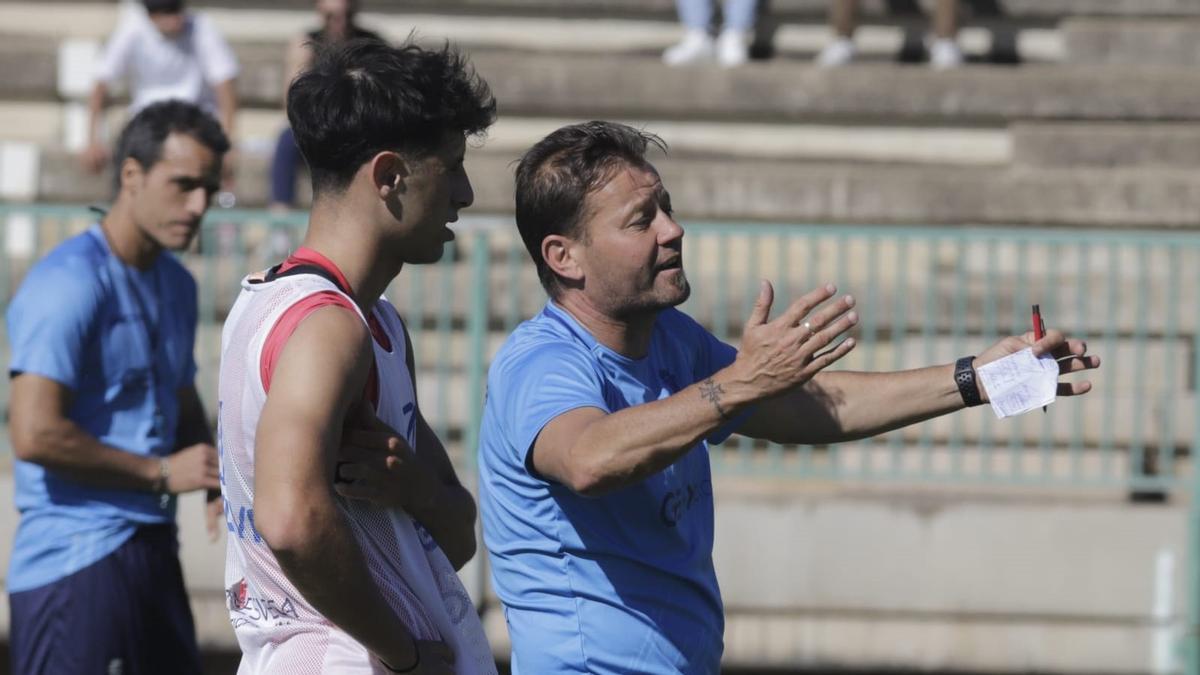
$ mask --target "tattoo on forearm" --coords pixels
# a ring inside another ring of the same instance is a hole
[[[721,400],[724,393],[723,388],[710,377],[700,384],[700,393],[703,398],[711,403],[716,409],[722,419],[728,418],[727,412],[721,404]]]

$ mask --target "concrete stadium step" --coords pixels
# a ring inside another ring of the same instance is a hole
[[[653,119],[616,119],[621,122],[652,131],[666,140],[672,157],[731,157],[799,160],[837,159],[841,161],[965,165],[1003,165],[1012,160],[1011,133],[1003,128],[924,127],[688,121]],[[72,149],[71,141],[80,137],[67,131],[74,104],[45,101],[0,101],[0,129],[6,129],[4,142],[32,143],[52,153],[60,147]],[[564,125],[580,121],[575,118],[503,116],[489,129],[482,143],[472,142],[471,154],[480,149],[517,158],[542,137]],[[243,155],[269,156],[287,119],[282,111],[266,109],[242,109],[237,116],[235,141]],[[109,139],[117,137],[128,116],[121,108],[109,108],[104,125]]]
[[[434,44],[446,38],[466,49],[495,48],[529,52],[631,53],[655,56],[680,38],[682,30],[677,22],[645,17],[603,17],[583,18],[546,14],[521,16],[465,15],[439,7],[408,7],[400,13],[391,5],[381,13],[366,12],[361,21],[389,39],[402,41],[415,31],[418,39]],[[114,5],[73,6],[42,3],[0,4],[0,24],[10,34],[60,39],[106,40],[116,22],[120,10]],[[203,10],[231,42],[264,45],[275,43],[282,53],[284,43],[313,26],[313,12],[306,7],[302,10],[273,6],[269,8],[207,8]],[[830,41],[829,27],[822,23],[786,23],[772,27],[770,41],[773,54],[811,58]],[[895,60],[905,46],[906,30],[917,32],[926,28],[871,25],[861,27],[855,38],[861,60]],[[1015,35],[1015,55],[1023,62],[1062,61],[1062,41],[1057,29],[1028,27]],[[969,60],[987,61],[997,43],[993,30],[967,24],[957,38]]]
[[[1065,61],[1072,64],[1162,66],[1193,66],[1200,61],[1200,21],[1193,19],[1154,20],[1134,19],[1070,18],[1061,25]]]
[[[1105,167],[1167,169],[1200,166],[1200,126],[1193,123],[1029,123],[1019,122],[1012,125],[1012,162],[1018,166],[1045,168],[1096,168]]]
[[[876,166],[846,163],[763,160],[669,158],[656,162],[682,219],[803,222],[855,222],[945,224],[979,223],[1129,227],[1200,227],[1200,187],[1191,169],[1132,170],[1008,168],[905,165]],[[104,177],[84,174],[68,152],[43,154],[37,181],[27,199],[53,203],[84,203],[105,200],[110,188]],[[475,213],[510,213],[512,208],[512,154],[468,153],[468,165],[476,192]],[[243,157],[236,181],[239,206],[265,205],[267,198],[266,158]]]
[[[764,652],[776,666],[831,663],[872,671],[961,669],[972,672],[1143,672],[1158,628],[1149,616],[1155,567],[1163,549],[1174,563],[1172,593],[1180,592],[1184,510],[1137,513],[1122,508],[985,504],[912,503],[908,508],[894,502],[852,499],[775,501],[729,500],[723,495],[725,507],[718,510],[716,565],[731,617],[727,630],[728,661],[762,662]],[[1082,616],[1095,617],[1096,583],[1113,589],[1134,612],[1114,621],[1079,621]],[[752,594],[789,609],[758,613],[741,609],[738,602]],[[1035,608],[1055,605],[1083,610],[1057,621]],[[910,607],[939,603],[939,597],[948,600],[943,611],[909,611]],[[1097,560],[1116,541],[1122,549],[1121,559]],[[1113,539],[1105,543],[1107,525]]]
[[[714,556],[727,612],[725,664],[783,668],[855,667],[865,672],[914,671],[1112,673],[1144,672],[1157,640],[1179,627],[1184,609],[1186,508],[1174,507],[1138,509],[1116,503],[1074,503],[1065,495],[1055,504],[934,497],[930,500],[856,494],[805,494],[804,481],[785,491],[764,490],[761,481],[745,492],[726,490],[726,481],[714,481],[717,537]],[[494,648],[508,647],[500,608],[490,604],[484,620]],[[1151,613],[1156,582],[1164,585],[1176,611],[1158,620]]]
[[[1132,506],[1119,495],[1096,497],[1084,490],[1065,488],[1044,497],[971,495],[952,489],[871,491],[791,478],[752,481],[719,476],[714,480],[716,533],[714,557],[728,614],[726,664],[797,667],[834,662],[867,668],[950,668],[983,672],[1017,671],[1110,673],[1143,672],[1156,632],[1175,630],[1184,612],[1187,510],[1183,505]],[[224,542],[209,543],[203,531],[199,495],[184,497],[179,513],[182,564],[202,646],[234,649],[223,592]],[[459,575],[485,615],[485,625],[496,655],[506,657],[509,643],[497,600],[489,585],[484,557],[481,553]],[[6,570],[17,514],[9,509],[0,518],[0,577]],[[1160,617],[1150,613],[1157,588],[1162,588],[1176,610]],[[10,503],[12,482],[0,479],[0,500]],[[8,630],[9,612],[0,610],[0,630]]]
[[[1194,120],[1200,118],[1200,76],[1194,69],[1098,66],[969,67],[941,73],[922,67],[865,64],[833,70],[785,59],[729,70],[702,67],[670,68],[655,56],[574,54],[538,54],[479,49],[472,52],[472,62],[491,85],[505,114],[519,116],[614,117],[792,122],[836,121],[881,122],[887,124],[950,123],[963,125],[1002,124],[1015,119],[1156,120]],[[14,72],[0,87],[0,98],[12,100],[56,100],[57,43],[25,38],[0,43],[0,72]],[[275,45],[239,45],[243,68],[238,87],[245,105],[278,109],[284,84],[281,50]]]
[[[980,67],[938,72],[923,68],[864,64],[835,70],[817,68],[807,63],[770,62],[733,70],[698,68],[670,68],[653,59],[616,56],[602,58],[562,55],[554,60],[499,52],[475,52],[473,60],[508,114],[579,116],[626,116],[786,121],[812,121],[822,119],[888,120],[888,124],[928,122],[967,124],[999,124],[1018,119],[1155,120],[1198,119],[1200,94],[1189,90],[1200,78],[1193,69],[1032,66],[1017,68]]]
[[[403,4],[404,11],[431,10],[446,13],[497,15],[589,16],[649,16],[667,20],[675,20],[674,0],[593,0],[584,4],[571,0],[409,0]],[[984,19],[996,15],[1021,19],[1053,19],[1074,15],[1127,16],[1200,16],[1200,8],[1188,0],[1005,0],[1001,3],[978,3],[979,10],[967,16],[973,19]],[[823,20],[828,14],[828,3],[824,0],[772,0],[770,13],[785,18]],[[205,0],[196,4],[197,8],[233,7],[255,9],[279,9],[309,10],[312,4],[308,0]],[[891,15],[890,4],[882,0],[868,0],[861,5],[864,15],[872,18]],[[111,6],[118,0],[45,0],[44,5]],[[362,7],[365,12],[396,12],[396,6],[392,0],[364,0]],[[0,0],[0,5],[30,5],[30,0]],[[930,4],[927,0],[917,0],[926,11]]]

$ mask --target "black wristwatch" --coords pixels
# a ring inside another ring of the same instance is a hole
[[[982,401],[973,364],[974,356],[966,356],[958,360],[955,365],[954,378],[960,394],[967,407],[974,407],[982,404]]]

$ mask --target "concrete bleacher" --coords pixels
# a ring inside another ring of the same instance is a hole
[[[613,117],[639,122],[663,134],[676,150],[663,164],[686,218],[938,223],[968,222],[1191,226],[1200,222],[1200,204],[1186,151],[1200,106],[1200,78],[1185,60],[1198,29],[1186,16],[1191,3],[1162,3],[1141,13],[1155,18],[1114,18],[1130,10],[1121,2],[1058,3],[1059,11],[1092,14],[1063,20],[1058,39],[1067,46],[1062,60],[1020,67],[970,67],[947,73],[871,62],[836,71],[815,70],[805,59],[781,58],[732,71],[703,68],[668,69],[654,55],[679,32],[666,21],[643,19],[653,9],[632,2],[617,14],[630,25],[655,27],[653,37],[631,38],[634,46],[618,47],[627,26],[589,29],[586,19],[511,17],[518,5],[560,11],[565,4],[544,0],[539,3],[469,2],[454,5],[485,16],[378,14],[395,37],[432,17],[444,23],[438,27],[461,42],[500,100],[503,124],[525,122],[519,143],[489,144],[471,154],[480,210],[506,212],[511,192],[509,162],[548,125],[538,120]],[[7,115],[42,151],[42,175],[32,201],[73,202],[103,198],[104,183],[79,174],[70,164],[69,126],[79,121],[79,106],[62,93],[57,76],[64,51],[54,36],[99,40],[117,16],[115,4],[40,3],[38,10],[89,11],[88,29],[22,24],[21,3],[0,3],[0,14],[26,33],[0,41],[1,120]],[[246,108],[241,134],[244,161],[237,191],[239,206],[264,205],[267,199],[264,172],[272,135],[281,124],[283,40],[308,21],[306,11],[250,8],[211,10],[233,36],[244,69],[238,85]],[[925,144],[894,142],[908,131],[975,136],[940,157]],[[683,122],[712,137],[733,138],[734,142],[695,144],[669,126]],[[1051,16],[1040,3],[1010,3],[1003,8],[1013,16]],[[824,151],[766,152],[772,142],[801,149],[820,137]],[[481,21],[505,21],[497,39],[470,28]],[[1141,26],[1146,36],[1120,48],[1110,48],[1113,38],[1136,33]],[[569,50],[540,36],[565,33],[580,47]],[[855,134],[891,137],[870,150]],[[1154,161],[1149,146],[1173,153],[1168,161]],[[591,42],[611,51],[601,56],[587,49]],[[1088,151],[1058,150],[1068,141]],[[1160,38],[1162,30],[1185,36],[1176,40]],[[751,132],[726,125],[757,125]],[[522,26],[532,37],[520,40]]]
[[[502,119],[483,145],[467,154],[479,214],[511,213],[513,158],[544,133],[569,120],[609,117],[642,124],[671,143],[671,155],[658,163],[682,219],[918,225],[1005,224],[1078,228],[1200,229],[1200,74],[1200,5],[1192,0],[1002,0],[971,3],[963,38],[974,61],[986,59],[991,31],[1016,31],[1024,66],[973,64],[951,73],[889,63],[905,32],[925,21],[884,2],[864,2],[866,62],[833,72],[816,69],[808,61],[825,39],[826,0],[773,0],[777,57],[728,72],[708,67],[668,69],[656,55],[679,35],[670,0],[410,0],[365,0],[366,20],[396,39],[416,28],[424,40],[450,37],[463,46],[497,95]],[[1170,329],[1125,310],[1108,341],[1093,341],[1107,363],[1096,384],[1119,393],[1068,402],[1014,424],[1011,447],[977,447],[993,419],[974,411],[881,442],[814,452],[815,463],[839,462],[841,475],[824,480],[747,481],[729,474],[717,479],[718,565],[729,616],[726,660],[733,666],[1082,673],[1155,672],[1164,637],[1172,644],[1187,607],[1187,494],[1173,493],[1167,504],[1130,506],[1120,481],[1139,467],[1121,449],[1162,419],[1164,408],[1132,405],[1148,391],[1169,390],[1175,424],[1167,441],[1177,475],[1190,475],[1196,387],[1183,373],[1194,362],[1193,324]],[[81,93],[60,80],[70,48],[103,39],[117,17],[118,3],[0,0],[0,199],[73,204],[105,200],[109,179],[80,173],[72,155]],[[209,0],[199,3],[231,37],[242,63],[237,206],[266,205],[267,146],[280,126],[284,40],[311,21],[308,0]],[[223,609],[222,547],[205,544],[194,499],[181,512],[184,563],[203,642],[212,649],[234,648]],[[992,466],[999,476],[1081,473],[1117,477],[1099,490],[1011,485],[930,487],[915,479],[890,482],[866,476],[894,460],[917,471]],[[463,370],[469,342],[460,332],[447,339],[430,331],[413,335],[419,354],[451,353],[445,392],[424,383],[423,402],[443,400],[457,458],[471,394]],[[959,344],[941,324],[927,345],[914,313],[904,320],[884,316],[874,367],[919,366],[930,352],[950,358]],[[500,656],[507,645],[502,616],[478,558],[464,573]],[[741,252],[737,241],[729,251],[700,250],[688,269],[699,296],[715,292],[714,256]],[[1054,320],[1099,337],[1107,317],[1101,301]],[[518,314],[527,315],[541,302],[533,276],[524,270]],[[984,322],[974,294],[967,292],[967,342],[975,346]],[[745,309],[737,287],[720,313],[735,331]],[[215,326],[204,327],[201,373],[213,373]],[[886,288],[875,301],[883,309],[927,289]],[[1155,277],[1147,296],[1166,303],[1169,280]],[[496,316],[484,342],[489,355],[504,336]],[[13,520],[0,518],[0,559],[5,559]],[[1007,258],[998,267],[1005,281],[1029,271]],[[446,301],[456,322],[469,311],[464,295]],[[930,269],[948,263],[912,253],[905,262]],[[498,298],[510,283],[498,266],[490,284]],[[969,261],[972,284],[982,283],[983,259]],[[1111,271],[1099,268],[1086,280],[1101,289]],[[932,289],[941,307],[952,307],[950,289]],[[453,287],[465,288],[468,269],[457,267]],[[708,323],[719,313],[707,304],[697,312]],[[438,321],[429,305],[414,324]],[[1172,602],[1156,614],[1153,598],[1164,595]],[[865,281],[855,277],[838,280],[847,291]],[[7,481],[0,481],[0,504],[10,502]],[[36,170],[16,181],[11,174],[22,165]],[[1052,450],[1036,447],[1048,426]],[[122,119],[118,101],[110,117],[114,130]],[[1066,449],[1078,437],[1082,452]]]

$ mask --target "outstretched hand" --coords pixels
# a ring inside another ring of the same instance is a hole
[[[743,331],[742,347],[734,364],[762,397],[769,397],[805,383],[818,373],[850,352],[857,342],[850,337],[827,349],[838,337],[856,325],[859,316],[850,309],[854,306],[854,297],[847,295],[823,307],[817,308],[837,292],[834,284],[827,284],[804,295],[795,301],[774,321],[768,319],[775,296],[771,284],[765,280]]]
[[[1012,336],[1002,339],[977,357],[974,364],[976,368],[1031,347],[1035,358],[1049,353],[1058,362],[1060,375],[1094,369],[1100,367],[1100,357],[1087,354],[1087,344],[1084,340],[1069,339],[1058,330],[1049,330],[1042,339],[1037,340],[1032,332],[1027,332],[1021,336]],[[1059,382],[1057,390],[1057,396],[1072,396],[1085,394],[1093,388],[1089,380],[1075,382]],[[984,388],[980,384],[980,395],[984,401],[990,401]]]

